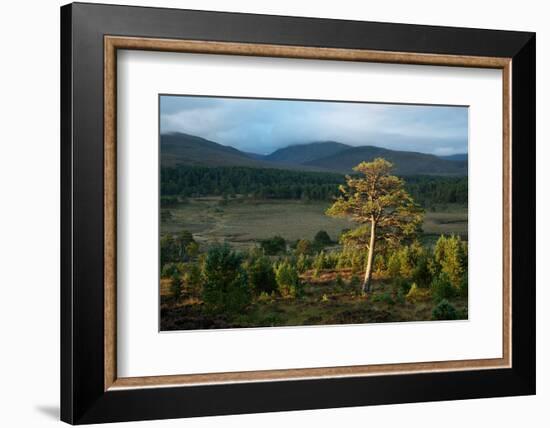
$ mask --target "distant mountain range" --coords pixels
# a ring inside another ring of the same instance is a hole
[[[293,145],[280,149],[268,155],[262,155],[243,152],[231,147],[222,145],[203,138],[181,133],[161,134],[161,162],[163,166],[174,166],[178,164],[208,166],[243,166],[250,167],[350,173],[353,167],[362,161],[369,161],[377,157],[382,157],[394,163],[396,174],[405,175],[425,174],[430,175],[467,175],[467,154],[460,154],[442,157],[424,153],[392,150],[370,145],[355,147],[333,141],[312,142],[307,144]]]
[[[440,158],[448,160],[457,161],[467,161],[468,159],[468,155],[465,153],[459,153],[461,154],[456,154],[444,156],[439,156]]]

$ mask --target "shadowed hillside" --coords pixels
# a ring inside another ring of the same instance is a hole
[[[296,164],[303,164],[324,157],[331,156],[342,151],[351,148],[348,145],[331,141],[324,142],[317,142],[306,144],[293,145],[277,150],[269,155],[265,156],[265,159],[274,162],[282,162]]]
[[[382,157],[392,162],[395,166],[394,174],[403,175],[415,175],[419,174],[428,175],[467,175],[467,163],[453,161],[442,159],[434,155],[415,152],[396,151],[373,146],[362,146],[350,148],[330,156],[319,158],[305,163],[305,165],[317,167],[337,172],[349,173],[353,172],[353,167],[360,161],[371,161],[378,157]]]
[[[188,165],[213,166],[233,166],[266,167],[268,165],[259,160],[253,159],[242,152],[231,147],[221,145],[203,138],[181,133],[173,133],[161,135],[161,162],[163,166],[174,166],[178,164]]]

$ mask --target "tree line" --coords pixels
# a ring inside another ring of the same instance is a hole
[[[223,196],[230,197],[241,195],[262,199],[287,199],[321,201],[330,201],[339,195],[339,187],[346,183],[345,175],[334,173],[285,170],[262,168],[238,167],[209,167],[180,165],[175,167],[161,167],[161,190],[163,204],[169,204],[177,201],[177,197]],[[405,188],[414,200],[424,207],[431,207],[435,204],[445,204],[454,203],[466,205],[468,200],[468,182],[467,177],[421,176],[411,176],[406,179]]]

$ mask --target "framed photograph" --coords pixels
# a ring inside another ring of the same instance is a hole
[[[62,160],[61,418],[72,424],[93,423],[535,394],[535,37],[533,33],[75,3],[61,8],[61,152]]]

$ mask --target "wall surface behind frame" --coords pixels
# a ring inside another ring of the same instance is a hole
[[[0,361],[0,377],[2,381],[2,425],[10,427],[34,427],[59,426],[59,182],[59,6],[65,2],[55,0],[31,0],[24,2],[5,2],[2,8],[0,30],[4,42],[0,83],[1,124],[0,129],[0,180],[2,192],[2,209],[0,213],[0,321],[3,350]],[[550,273],[539,268],[537,297],[538,395],[533,397],[507,398],[284,413],[125,424],[124,427],[152,426],[167,427],[263,427],[298,426],[333,427],[396,426],[461,428],[488,424],[502,428],[522,426],[546,426],[549,419],[546,406],[550,403],[550,367],[544,364],[550,357],[550,315],[544,304],[550,300]],[[550,76],[550,34],[544,2],[527,0],[521,2],[465,0],[442,7],[443,2],[432,0],[378,2],[286,0],[256,2],[249,0],[118,0],[127,4],[379,21],[537,31],[537,76]],[[550,258],[550,225],[543,220],[550,218],[549,188],[550,178],[550,153],[550,128],[548,124],[550,87],[549,79],[539,79],[537,100],[538,144],[538,266],[543,268]]]

